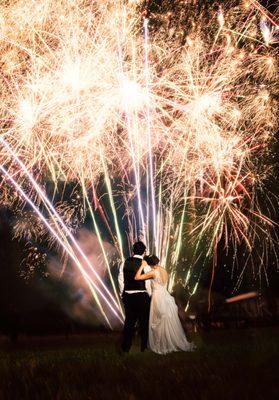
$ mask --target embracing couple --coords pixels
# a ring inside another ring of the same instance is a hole
[[[123,352],[129,352],[131,346],[136,324],[139,323],[139,328],[141,340],[141,351],[144,351],[147,347],[152,351],[159,354],[164,354],[175,351],[190,351],[194,349],[194,345],[187,340],[178,315],[178,310],[174,299],[167,290],[168,274],[166,270],[159,265],[159,260],[156,255],[146,256],[146,247],[143,242],[139,241],[133,244],[133,255],[125,260],[124,264],[120,267],[119,276],[119,287],[125,310],[125,318],[122,347]]]

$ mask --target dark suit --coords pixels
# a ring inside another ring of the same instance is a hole
[[[122,350],[127,352],[130,350],[135,329],[136,323],[139,323],[141,342],[141,351],[144,351],[147,347],[150,304],[150,298],[146,290],[145,281],[139,281],[135,280],[135,276],[142,263],[142,259],[131,257],[125,261],[123,268],[124,282],[124,291],[122,297],[125,310],[125,317],[123,337]],[[128,293],[131,291],[137,291],[137,293]]]

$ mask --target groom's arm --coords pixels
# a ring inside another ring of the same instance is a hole
[[[151,285],[151,281],[150,279],[145,281],[146,291],[147,291],[149,296],[151,297],[152,293]],[[144,268],[144,273],[147,273],[151,271],[151,267],[148,265],[147,264]]]
[[[150,266],[145,263],[147,262],[143,261],[135,276],[135,280],[144,280],[145,282],[145,287],[148,294],[151,298],[152,293],[151,282],[151,280],[154,276],[154,274]]]
[[[120,266],[119,270],[118,279],[119,288],[120,296],[122,297],[124,289],[124,275],[123,270],[124,264],[123,262]]]

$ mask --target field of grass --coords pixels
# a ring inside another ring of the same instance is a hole
[[[97,333],[89,335],[67,337],[21,338],[16,346],[2,341],[0,353],[0,400],[40,400],[119,399],[125,400],[150,399],[185,399],[190,400],[203,399],[242,400],[279,399],[278,366],[279,353],[278,328],[260,328],[231,331],[217,331],[195,335],[194,339],[199,348],[193,353],[178,353],[162,356],[147,352],[140,354],[136,344],[129,355],[119,354],[120,337],[118,333]]]

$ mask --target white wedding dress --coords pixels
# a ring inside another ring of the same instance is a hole
[[[149,329],[149,348],[154,352],[160,354],[165,354],[171,352],[182,350],[183,351],[190,351],[194,350],[195,346],[187,341],[183,328],[179,319],[177,306],[174,299],[167,290],[166,284],[163,283],[159,269],[155,269],[155,276],[152,280],[152,294],[150,310]]]

